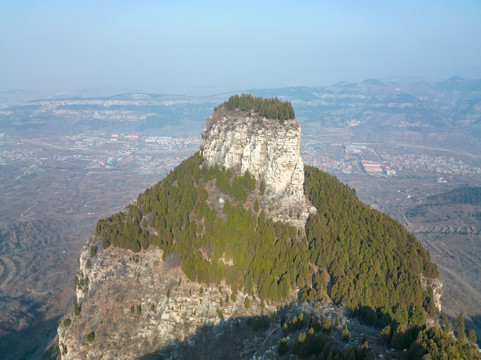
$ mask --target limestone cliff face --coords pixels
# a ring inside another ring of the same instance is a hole
[[[77,299],[80,305],[80,314],[71,313],[62,318],[58,328],[59,346],[63,360],[76,359],[134,359],[150,356],[157,358],[164,358],[160,353],[170,346],[168,351],[172,358],[185,358],[182,354],[177,354],[176,344],[181,343],[198,333],[199,329],[215,325],[217,331],[223,332],[223,326],[232,326],[234,323],[225,320],[261,314],[275,313],[276,307],[267,305],[261,309],[259,301],[251,298],[251,305],[248,310],[244,306],[244,300],[247,295],[239,291],[234,301],[230,289],[222,284],[209,286],[189,281],[183,273],[175,258],[162,259],[162,251],[155,246],[136,254],[124,249],[115,248],[101,249],[101,240],[94,237],[83,248],[80,259],[80,266],[76,276],[84,282],[77,292]],[[95,256],[91,251],[92,246],[99,248]],[[93,339],[88,337],[90,333],[94,334]]]
[[[204,131],[201,152],[208,165],[212,166],[216,164],[243,173],[247,170],[259,181],[264,181],[266,186],[264,201],[261,205],[272,218],[293,224],[302,229],[310,212],[314,212],[315,208],[306,200],[303,187],[304,183],[304,167],[300,152],[301,128],[295,120],[287,120],[282,124],[278,120],[262,119],[247,115],[243,112],[226,111],[221,108],[212,114],[208,119]]]

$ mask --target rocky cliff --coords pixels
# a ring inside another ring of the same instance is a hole
[[[300,152],[301,130],[296,120],[287,120],[282,123],[276,119],[259,118],[254,113],[250,114],[240,111],[230,111],[220,108],[208,117],[204,131],[201,152],[207,164],[220,166],[242,173],[249,171],[257,180],[266,184],[265,195],[260,203],[270,218],[293,224],[299,228],[303,228],[309,214],[316,211],[304,195],[304,167]]]
[[[80,310],[78,315],[70,314],[62,319],[58,328],[59,346],[63,359],[133,359],[156,355],[157,351],[175,343],[180,343],[197,333],[199,329],[216,325],[216,331],[223,331],[224,327],[235,326],[229,319],[272,313],[277,309],[273,306],[261,306],[258,300],[250,298],[251,304],[247,310],[244,304],[247,295],[239,291],[234,298],[231,290],[221,284],[209,286],[189,281],[182,272],[175,256],[162,260],[162,251],[155,246],[136,254],[124,249],[114,248],[102,249],[100,239],[94,237],[85,244],[79,260],[77,295]],[[237,350],[241,352],[245,342]]]

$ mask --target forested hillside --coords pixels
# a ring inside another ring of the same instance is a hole
[[[397,222],[388,216],[368,207],[358,200],[354,191],[330,175],[307,165],[305,169],[305,192],[318,211],[308,219],[304,233],[296,228],[267,218],[258,201],[263,195],[265,184],[257,182],[248,172],[238,177],[229,170],[206,166],[198,153],[182,163],[163,180],[139,196],[137,202],[128,206],[125,211],[98,221],[96,232],[103,240],[103,247],[117,246],[137,252],[150,246],[159,246],[163,251],[163,256],[178,259],[183,271],[191,280],[206,283],[218,283],[223,280],[232,288],[234,295],[240,288],[264,301],[282,302],[292,290],[299,289],[299,300],[312,302],[330,297],[335,303],[343,303],[365,322],[382,330],[380,338],[398,349],[408,349],[411,354],[456,353],[463,358],[474,357],[472,347],[455,341],[445,333],[425,330],[427,316],[437,316],[432,291],[421,286],[421,276],[428,280],[438,277],[436,265],[431,262],[429,252]],[[222,210],[215,212],[220,198],[223,203]],[[217,192],[214,201],[208,190]],[[246,206],[248,197],[253,206]],[[438,344],[434,350],[432,341]]]
[[[256,185],[255,179],[247,172],[241,177],[234,177],[231,172],[214,167],[201,166],[202,162],[201,155],[197,154],[182,163],[162,181],[139,196],[136,205],[130,205],[127,211],[98,221],[96,234],[103,237],[104,248],[111,245],[128,248],[135,252],[150,245],[159,246],[164,250],[164,257],[173,254],[179,257],[184,272],[192,280],[208,283],[224,280],[234,288],[242,287],[264,299],[278,300],[285,297],[291,289],[304,286],[308,281],[308,271],[306,251],[307,243],[305,239],[299,239],[297,229],[279,222],[275,223],[265,217],[256,204],[253,209],[246,209],[241,202],[246,200],[247,192],[261,192],[262,184]],[[207,204],[208,193],[205,184],[213,182],[225,196],[225,202],[222,213],[228,220],[224,222],[219,214]]]
[[[438,276],[437,266],[430,261],[430,255],[414,237],[404,229],[402,225],[383,213],[371,209],[358,200],[353,190],[342,184],[334,177],[315,168],[306,166],[305,191],[318,210],[317,214],[311,216],[306,227],[307,238],[309,243],[309,260],[320,268],[327,270],[331,279],[331,287],[330,296],[335,302],[344,303],[354,310],[375,310],[377,318],[368,312],[370,317],[369,322],[373,325],[387,325],[392,318],[399,324],[407,323],[409,315],[421,316],[420,310],[422,306],[432,315],[436,313],[430,292],[421,290],[420,273],[430,279]]]
[[[414,313],[417,317],[422,306],[430,313],[435,312],[429,292],[421,289],[420,274],[430,279],[438,275],[436,267],[430,260],[428,252],[401,225],[382,213],[370,209],[358,200],[353,191],[333,177],[314,168],[306,167],[306,193],[319,212],[309,219],[306,228],[307,237],[301,236],[294,227],[267,219],[257,203],[251,208],[243,205],[248,193],[261,197],[262,188],[247,171],[243,176],[234,176],[231,171],[203,165],[201,156],[197,154],[181,164],[162,181],[139,196],[136,205],[129,205],[126,211],[101,220],[97,223],[97,235],[102,236],[104,247],[113,246],[128,248],[136,252],[151,245],[160,246],[164,251],[164,256],[171,254],[178,256],[184,272],[193,280],[208,283],[224,280],[235,288],[245,288],[248,292],[257,294],[261,299],[280,300],[292,289],[302,289],[302,300],[321,299],[328,294],[336,303],[344,303],[353,310],[372,309],[376,317],[371,321],[376,325],[379,318],[385,324],[392,320],[404,325]],[[222,214],[218,214],[207,202],[208,197],[207,184],[214,184],[225,198]]]

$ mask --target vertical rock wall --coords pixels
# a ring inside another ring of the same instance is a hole
[[[244,173],[247,169],[259,181],[264,180],[266,185],[264,207],[276,207],[276,211],[270,213],[272,218],[292,223],[299,227],[303,227],[310,211],[315,211],[305,198],[303,186],[304,182],[304,169],[300,151],[301,130],[299,124],[294,120],[288,120],[281,124],[278,120],[262,119],[247,116],[242,112],[227,111],[220,109],[211,115],[208,119],[204,131],[201,152],[208,165],[212,166],[217,165]]]

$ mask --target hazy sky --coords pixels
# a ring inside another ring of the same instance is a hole
[[[49,89],[68,90],[105,87],[172,93],[192,94],[251,88],[280,87],[301,85],[320,86],[342,81],[360,81],[368,78],[444,80],[454,75],[470,78],[481,78],[481,0],[390,1],[281,1],[191,1],[29,0],[0,0],[0,91],[15,89]]]

